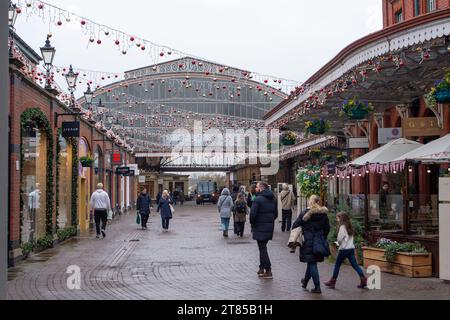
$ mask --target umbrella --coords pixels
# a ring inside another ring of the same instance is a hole
[[[392,162],[416,161],[424,163],[439,163],[450,162],[450,134],[449,134],[439,139],[434,141],[433,141],[423,146],[405,154],[393,160]]]

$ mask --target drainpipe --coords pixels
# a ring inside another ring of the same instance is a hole
[[[0,27],[0,41],[3,50],[0,50],[0,105],[3,106],[0,110],[0,149],[4,151],[9,150],[8,132],[9,128],[9,87],[8,83],[9,71],[8,51],[6,47],[8,36],[8,11],[9,1],[0,1]],[[8,198],[9,194],[8,187],[8,172],[9,152],[2,152],[0,156],[0,182],[0,300],[6,300],[7,296],[7,278],[8,244],[8,228],[7,224],[9,212],[8,203]]]

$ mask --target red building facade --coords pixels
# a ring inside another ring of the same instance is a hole
[[[433,12],[437,10],[445,9],[450,7],[450,0],[383,0],[383,24],[384,28],[389,27],[396,24],[404,21],[409,20],[422,15]]]

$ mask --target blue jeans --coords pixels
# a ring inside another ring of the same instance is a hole
[[[223,231],[227,231],[229,230],[229,226],[231,218],[221,218],[221,223],[222,229]]]
[[[365,276],[362,270],[359,266],[356,260],[355,254],[355,250],[354,249],[351,249],[347,250],[340,250],[335,264],[333,276],[333,280],[338,278],[341,266],[345,259],[348,259],[351,264],[353,268],[358,274],[361,278]]]
[[[312,277],[315,286],[316,288],[320,288],[320,278],[318,269],[317,262],[312,262],[307,264],[307,268],[305,276],[305,283],[307,284],[311,279]]]

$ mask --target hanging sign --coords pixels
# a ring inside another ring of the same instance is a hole
[[[442,129],[438,127],[438,122],[436,117],[431,117],[429,118],[408,118],[404,120],[403,130],[404,132],[404,137],[414,137],[435,136],[441,136]]]
[[[122,160],[122,154],[120,153],[113,153],[111,159],[112,157],[111,164],[114,165],[122,165],[123,161]]]
[[[348,141],[348,145],[349,149],[368,149],[369,147],[369,139],[367,138],[350,138]]]
[[[131,172],[131,171],[130,167],[118,167],[116,170],[116,174],[118,175],[129,176]]]
[[[379,129],[378,130],[378,143],[381,145],[387,144],[392,141],[402,138],[403,131],[402,128],[381,128]]]
[[[79,138],[80,136],[80,122],[63,122],[62,125],[62,136],[65,138]]]

